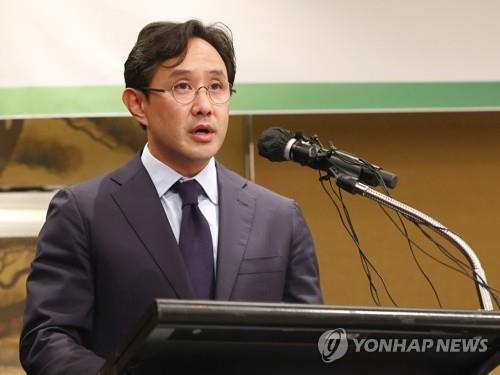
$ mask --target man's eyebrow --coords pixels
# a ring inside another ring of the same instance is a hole
[[[210,74],[217,75],[222,77],[225,78],[225,73],[221,70],[213,70],[209,71]]]
[[[170,72],[170,76],[172,77],[176,77],[186,75],[188,75],[192,73],[190,70],[182,69],[175,69],[175,68]],[[167,68],[169,68],[163,65],[162,66],[162,67]]]
[[[175,78],[181,76],[192,75],[193,71],[186,69],[175,69],[175,68],[171,70],[170,75],[171,78]],[[215,70],[209,70],[207,73],[211,75],[215,75],[223,78],[227,78],[223,70],[217,69],[213,69]],[[167,66],[161,65],[164,68],[168,68]]]

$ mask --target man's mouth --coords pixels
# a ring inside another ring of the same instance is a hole
[[[195,141],[204,143],[209,142],[212,140],[215,134],[215,131],[210,125],[206,124],[201,124],[193,128],[190,132],[191,136]]]
[[[189,132],[196,134],[207,134],[214,133],[214,129],[209,125],[199,125],[195,127]]]

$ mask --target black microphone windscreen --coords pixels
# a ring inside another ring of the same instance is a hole
[[[284,155],[284,151],[287,144],[292,137],[292,134],[286,129],[278,127],[273,127],[265,130],[262,134],[258,142],[258,146],[259,154],[264,157],[272,161],[287,161]]]

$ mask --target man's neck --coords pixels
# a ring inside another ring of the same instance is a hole
[[[211,159],[198,161],[188,160],[184,162],[173,162],[168,158],[164,157],[153,149],[148,144],[148,148],[150,152],[155,158],[163,163],[184,177],[191,178],[195,176],[202,170],[206,167],[210,160]]]

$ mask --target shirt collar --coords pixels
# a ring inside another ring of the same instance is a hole
[[[204,168],[196,175],[192,178],[186,178],[153,156],[149,150],[147,143],[141,155],[141,160],[151,178],[159,197],[162,197],[179,179],[186,180],[194,179],[201,185],[209,199],[211,200],[213,204],[218,204],[217,173],[215,163],[215,159],[212,157]]]

